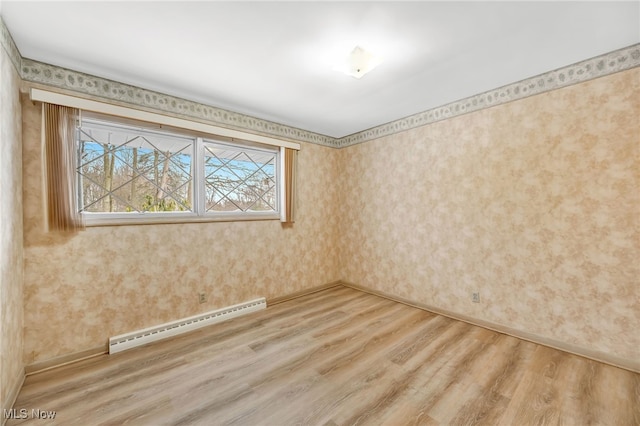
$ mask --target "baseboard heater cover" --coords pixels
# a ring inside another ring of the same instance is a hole
[[[186,318],[171,322],[116,336],[109,338],[109,354],[113,354],[132,348],[180,334],[213,324],[225,321],[230,319],[266,308],[266,299],[264,297]]]

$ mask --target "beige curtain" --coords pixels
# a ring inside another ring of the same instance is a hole
[[[284,197],[284,211],[282,215],[282,223],[293,223],[295,220],[295,200],[296,170],[297,150],[285,148],[284,153],[284,186],[285,190]]]
[[[78,210],[76,169],[77,165],[75,139],[79,115],[79,111],[73,108],[44,103],[43,108],[44,143],[45,182],[47,222],[49,231],[74,232],[85,228]]]

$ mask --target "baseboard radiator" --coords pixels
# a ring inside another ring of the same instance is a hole
[[[265,309],[267,305],[265,298],[260,298],[250,301],[201,314],[156,326],[116,336],[109,338],[109,354],[117,353],[132,348],[180,334],[213,324],[228,320],[236,317],[260,310]]]

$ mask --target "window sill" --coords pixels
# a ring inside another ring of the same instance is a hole
[[[190,213],[180,214],[158,214],[138,215],[135,217],[128,217],[121,215],[110,217],[106,215],[95,216],[91,215],[83,215],[84,223],[86,227],[116,226],[131,226],[144,225],[167,224],[201,223],[218,222],[258,221],[271,220],[280,220],[280,213],[267,212],[269,213],[253,213],[249,214],[227,213],[203,216],[198,216]]]

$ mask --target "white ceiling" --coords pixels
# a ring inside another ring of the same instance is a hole
[[[636,1],[618,2],[215,2],[31,2],[3,1],[1,14],[23,57],[107,78],[333,137],[341,137],[573,63],[640,42],[640,3]],[[335,60],[353,49],[357,43],[385,59],[381,66],[359,80],[332,70]]]

